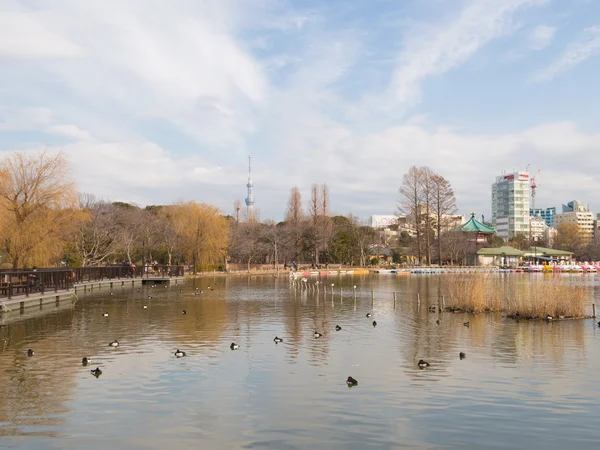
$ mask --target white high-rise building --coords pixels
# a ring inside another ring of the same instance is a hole
[[[492,225],[497,231],[497,235],[506,240],[512,239],[516,234],[524,234],[529,238],[530,230],[530,181],[528,172],[516,172],[511,174],[507,174],[496,177],[496,181],[492,186]]]

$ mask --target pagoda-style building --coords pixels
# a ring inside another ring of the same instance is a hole
[[[485,224],[475,219],[475,213],[471,213],[471,218],[457,229],[457,231],[468,235],[469,248],[466,255],[466,259],[465,263],[468,265],[478,265],[478,256],[477,254],[478,250],[488,245],[488,237],[493,235],[496,233],[496,229]]]

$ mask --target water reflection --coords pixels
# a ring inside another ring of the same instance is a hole
[[[569,436],[577,435],[577,448],[590,447],[599,436],[593,419],[599,408],[595,405],[599,331],[592,321],[532,322],[507,320],[500,314],[477,315],[429,312],[428,305],[439,303],[440,277],[329,277],[337,289],[299,289],[291,286],[286,278],[259,277],[195,279],[180,287],[131,289],[85,294],[71,307],[36,316],[4,319],[6,326],[0,330],[0,437],[23,448],[37,448],[40,436],[81,448],[98,448],[106,445],[104,429],[111,429],[110,442],[118,448],[145,447],[202,448],[322,448],[473,447],[490,446],[522,448],[526,446],[561,448],[574,445]],[[350,389],[345,385],[348,375],[359,380],[359,385]],[[594,279],[587,279],[591,297],[597,290]],[[416,363],[422,358],[432,365],[420,370]],[[173,356],[177,347],[188,354],[184,359]],[[81,357],[90,356],[94,362],[83,368]],[[103,372],[98,379],[89,373],[98,366]],[[106,345],[115,338],[122,344],[115,349]],[[230,351],[231,341],[240,344],[239,350]],[[27,348],[35,349],[35,357],[26,357]],[[273,342],[276,335],[285,339],[280,345]],[[312,336],[315,330],[323,334],[318,340]],[[392,292],[398,292],[395,308]],[[461,350],[469,356],[460,361]],[[356,299],[351,287],[357,284]]]

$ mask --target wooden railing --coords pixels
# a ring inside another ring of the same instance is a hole
[[[98,281],[109,280],[182,277],[184,276],[184,266],[147,265],[141,266],[116,265],[114,266],[94,266],[70,268],[42,268],[31,270],[8,270],[0,271],[0,298],[11,298],[18,295],[23,295],[27,296],[38,293],[42,294],[62,290],[68,290],[75,284],[79,284]]]

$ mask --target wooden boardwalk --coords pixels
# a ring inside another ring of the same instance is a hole
[[[14,296],[10,298],[0,298],[0,323],[3,315],[17,312],[22,314],[24,309],[34,307],[41,307],[53,303],[57,306],[68,301],[72,302],[73,298],[77,299],[77,292],[88,292],[112,290],[113,289],[131,287],[137,284],[152,284],[173,283],[176,285],[184,280],[184,276],[176,277],[143,277],[100,280],[80,283],[73,285],[72,289],[67,289],[49,290],[43,293],[38,292],[27,295],[23,294]]]

